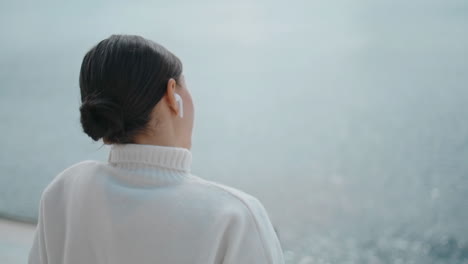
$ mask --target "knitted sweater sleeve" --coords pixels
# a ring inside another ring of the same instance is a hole
[[[47,264],[48,262],[46,248],[45,238],[44,221],[45,221],[44,216],[44,212],[43,197],[41,197],[39,207],[38,221],[31,249],[30,250],[28,258],[28,264]]]
[[[231,221],[226,232],[226,246],[222,264],[236,264],[240,263],[247,264],[284,264],[284,260],[283,253],[279,239],[266,211],[264,207],[258,199],[250,195],[245,201],[245,209]]]

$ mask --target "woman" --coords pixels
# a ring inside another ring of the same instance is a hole
[[[81,122],[84,132],[95,141],[101,140],[111,146],[107,162],[83,161],[63,170],[43,191],[39,206],[39,219],[32,247],[29,254],[29,263],[72,264],[77,263],[142,264],[146,263],[175,264],[181,263],[202,264],[216,263],[231,264],[284,264],[281,245],[264,207],[258,199],[240,190],[200,178],[190,173],[191,163],[191,138],[194,116],[194,107],[182,73],[182,63],[177,57],[159,44],[136,35],[113,35],[100,42],[87,52],[82,62],[79,81],[82,104],[80,108]]]

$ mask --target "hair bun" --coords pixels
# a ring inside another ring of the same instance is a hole
[[[114,102],[108,99],[93,97],[87,97],[80,107],[80,113],[81,115],[80,119],[83,129],[83,131],[95,141],[97,141],[102,138],[114,138],[119,136],[117,135],[124,133],[124,121],[121,107]]]

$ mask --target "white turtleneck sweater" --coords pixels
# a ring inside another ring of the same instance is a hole
[[[108,162],[92,161],[83,161],[63,170],[43,191],[39,205],[39,217],[32,247],[29,254],[29,264],[150,264],[283,264],[284,260],[281,245],[264,206],[257,198],[240,190],[215,182],[203,179],[190,173],[192,158],[189,149],[173,147],[135,144],[111,145]]]

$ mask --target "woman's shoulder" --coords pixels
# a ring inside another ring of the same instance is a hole
[[[227,194],[238,200],[242,201],[247,200],[249,201],[254,200],[258,200],[256,197],[249,193],[243,190],[217,181],[204,179],[195,175],[192,175],[194,180],[199,184],[208,188],[222,193]]]
[[[204,179],[192,174],[193,182],[203,188],[205,193],[210,196],[215,200],[221,203],[222,202],[225,208],[227,202],[230,206],[231,209],[233,205],[242,211],[244,214],[257,216],[262,215],[267,212],[266,211],[262,203],[256,196],[241,189],[221,183],[216,181]]]
[[[64,169],[55,176],[49,184],[45,187],[43,191],[42,196],[48,195],[49,196],[54,196],[55,193],[63,193],[64,189],[71,185],[75,178],[79,175],[85,174],[91,170],[95,169],[103,165],[104,163],[100,161],[94,160],[85,160],[76,163]]]
[[[231,232],[227,232],[234,237],[228,238],[232,243],[242,243],[231,247],[239,249],[235,253],[231,253],[230,256],[236,259],[236,263],[246,263],[246,261],[237,261],[245,257],[252,261],[253,257],[261,262],[257,263],[284,263],[284,259],[279,238],[271,221],[269,214],[260,200],[255,196],[243,190],[224,184],[214,181],[207,180],[196,177],[197,182],[205,186],[218,196],[232,197],[230,203],[238,206],[224,206],[221,211],[222,220],[230,222],[227,228],[231,228]],[[256,252],[249,255],[242,255],[244,252]],[[234,211],[229,209],[234,207]]]

